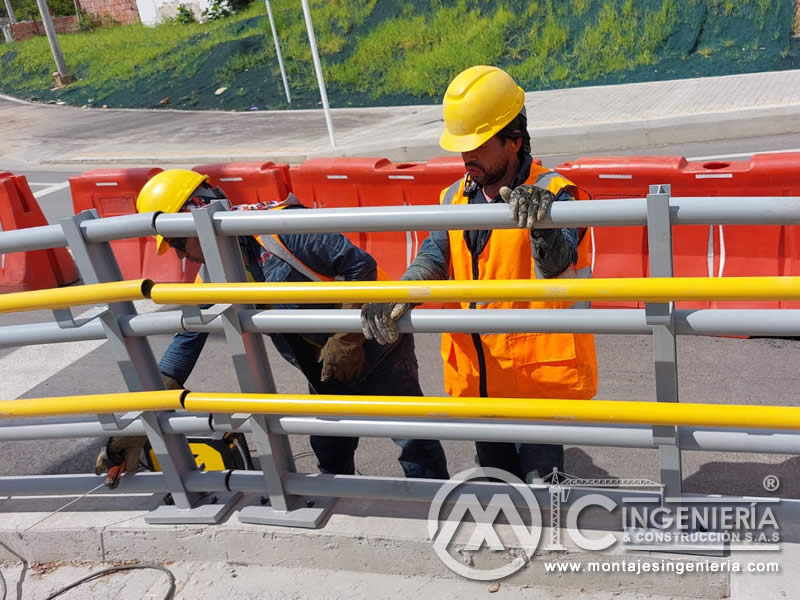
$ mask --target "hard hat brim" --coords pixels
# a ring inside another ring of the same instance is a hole
[[[446,151],[453,152],[468,152],[476,149],[494,136],[498,132],[490,130],[479,134],[475,133],[459,136],[451,134],[445,129],[440,136],[440,147]]]

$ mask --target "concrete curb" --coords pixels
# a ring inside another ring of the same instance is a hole
[[[534,154],[550,155],[600,152],[615,149],[711,141],[796,133],[800,133],[800,103],[797,104],[678,116],[639,121],[601,123],[589,126],[563,127],[540,129],[533,131]],[[309,158],[343,156],[380,156],[395,161],[424,161],[445,154],[434,138],[394,144],[384,141],[349,145],[307,153],[275,153],[269,154],[237,153],[234,149],[204,154],[176,150],[168,154],[144,155],[82,155],[40,161],[43,164],[61,165],[70,164],[165,164],[210,163],[269,160],[280,163],[298,164]]]
[[[131,561],[163,562],[172,560],[214,562],[344,571],[449,580],[461,579],[437,560],[427,533],[427,503],[339,500],[330,519],[322,529],[311,530],[243,524],[236,519],[239,506],[219,525],[149,525],[142,519],[155,498],[142,495],[136,499],[130,497],[85,499],[84,512],[59,512],[33,527],[47,512],[4,512],[0,517],[0,561],[52,562],[57,561],[79,561],[98,562]],[[663,594],[667,588],[671,596],[720,599],[729,595],[731,575],[723,573],[692,573],[691,578],[673,573],[545,573],[545,561],[575,562],[656,560],[695,562],[706,558],[648,553],[626,554],[614,549],[601,553],[588,553],[573,546],[565,552],[553,553],[540,550],[527,567],[503,581],[518,585],[535,585],[563,591],[580,588],[612,592],[631,590],[644,594]],[[507,548],[503,551],[464,552],[463,547],[472,531],[458,531],[450,553],[460,555],[466,564],[496,567],[522,552],[509,525],[496,525],[495,529]],[[63,498],[28,500],[39,511],[64,503]],[[123,503],[135,510],[92,510],[110,502]],[[544,529],[542,539],[549,539],[549,530]],[[5,502],[19,502],[23,499],[10,499]]]

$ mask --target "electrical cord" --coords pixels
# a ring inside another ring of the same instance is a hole
[[[174,574],[168,569],[159,565],[124,565],[105,569],[89,575],[59,590],[48,596],[45,600],[51,600],[62,594],[85,583],[100,577],[118,572],[127,571],[138,569],[152,569],[161,571],[166,574],[169,579],[170,586],[163,600],[173,600],[176,590],[176,582]]]

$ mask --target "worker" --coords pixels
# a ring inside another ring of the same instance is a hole
[[[474,66],[458,74],[446,90],[443,103],[444,130],[439,141],[445,151],[461,152],[467,174],[440,193],[441,205],[468,205],[506,202],[519,229],[432,231],[403,276],[403,280],[506,280],[590,276],[589,238],[574,228],[539,228],[552,203],[576,199],[576,186],[557,173],[533,163],[522,89],[501,69],[490,66]],[[593,335],[586,334],[554,333],[476,334],[444,333],[441,342],[446,393],[458,397],[514,397],[548,399],[590,399],[596,394],[597,372]],[[477,458],[479,465],[503,469],[530,483],[549,474],[553,468],[564,470],[564,451],[562,445],[476,442]],[[372,303],[362,306],[362,329],[367,339],[386,344],[396,343],[399,333],[396,321],[414,306],[408,303]],[[460,302],[462,309],[479,310],[518,308],[567,308],[564,302]]]
[[[396,395],[421,396],[413,336],[409,334],[397,337],[389,346],[367,341],[361,333],[316,334],[269,334],[280,354],[304,374],[311,393],[346,395]],[[348,280],[375,280],[378,274],[376,262],[372,256],[354,245],[341,233],[315,233],[240,237],[239,241],[247,271],[254,281],[276,282],[343,279]],[[228,200],[222,190],[209,184],[207,176],[193,171],[175,169],[158,173],[146,183],[137,198],[137,211],[142,212],[186,212],[206,206],[215,200]],[[207,338],[208,333],[185,332],[176,334],[158,365],[167,388],[181,387],[189,376],[197,361]],[[401,450],[399,461],[406,476],[445,479],[449,478],[444,451],[439,441],[395,439]],[[355,474],[354,456],[358,443],[357,437],[321,436],[312,435],[310,441],[322,473]],[[172,247],[180,258],[202,264],[204,260],[202,248],[197,237],[165,239],[156,235],[157,253],[164,254]],[[301,210],[305,207],[291,193],[285,201],[234,206],[233,210]],[[97,470],[101,472],[110,462],[108,454],[115,453],[118,460],[123,454],[110,443],[98,459]],[[332,305],[274,305],[273,308],[336,308]]]

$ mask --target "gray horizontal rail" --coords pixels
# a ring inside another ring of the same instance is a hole
[[[516,228],[505,204],[462,206],[418,206],[358,207],[294,211],[222,212],[213,216],[220,234],[229,236],[265,233],[294,233],[427,230]],[[797,198],[787,197],[744,198],[740,197],[689,198],[671,198],[670,203],[673,224],[800,224],[800,203]],[[611,226],[642,225],[646,224],[646,200],[639,198],[554,203],[549,216],[539,225],[544,228],[588,226]],[[161,234],[170,237],[196,237],[193,215],[145,213],[90,220],[80,225],[86,238],[91,243]],[[66,238],[60,226],[49,225],[18,230],[0,232],[0,254],[67,246]]]
[[[106,335],[101,321],[97,318],[90,319],[77,319],[74,327],[62,327],[57,323],[35,323],[0,327],[0,348],[29,345],[106,339]],[[120,328],[125,336],[144,336],[160,334],[170,334],[182,331],[182,311],[168,311],[166,312],[122,316],[119,320]]]
[[[300,496],[372,499],[430,502],[443,484],[442,480],[289,473],[283,481],[287,493]],[[0,495],[9,496],[74,495],[84,494],[102,483],[102,477],[91,474],[72,475],[45,475],[0,477]],[[184,484],[189,492],[218,492],[229,491],[265,495],[264,478],[262,471],[235,470],[229,473],[225,471],[193,471],[185,475]],[[119,487],[112,490],[104,487],[95,490],[92,495],[131,493],[166,493],[166,479],[162,473],[138,473],[133,476],[127,474],[121,478]],[[784,498],[772,505],[773,513],[782,527],[782,541],[796,541],[799,534],[787,525],[797,522],[800,515],[800,500]],[[473,481],[459,486],[459,492],[473,494],[484,503],[497,494],[508,494],[508,484],[502,483]],[[626,488],[602,488],[603,495],[618,502],[635,497],[643,500],[661,496],[661,488],[655,487],[638,489]],[[682,497],[712,499],[716,504],[723,505],[728,501],[739,503],[746,499],[756,502],[761,498],[692,494]],[[544,486],[534,486],[532,490],[540,506],[546,508],[550,501],[550,489]],[[600,489],[572,487],[569,500],[574,501],[585,495],[597,493]],[[527,508],[520,494],[510,494],[513,503],[523,508]]]
[[[59,247],[63,247],[67,245],[66,237],[60,226],[56,225],[51,225],[4,231],[0,232],[0,253],[5,253],[29,251]]]
[[[132,238],[155,235],[155,213],[144,213],[102,218],[82,222],[80,226],[87,241],[92,242],[101,242],[119,239]],[[67,245],[67,239],[60,225],[50,225],[0,232],[0,253],[18,252],[63,247]]]
[[[346,436],[506,442],[555,443],[570,445],[633,448],[656,448],[651,427],[635,425],[568,424],[507,421],[452,421],[432,419],[368,418],[320,418],[301,416],[283,416],[269,418],[271,430],[276,434]],[[800,455],[800,432],[692,427],[680,427],[679,432],[682,450],[695,451],[744,452]],[[74,418],[19,419],[0,427],[0,441],[107,437],[111,432],[94,419]],[[207,435],[215,431],[251,432],[249,421],[244,421],[239,427],[210,426],[208,416],[167,413],[160,416],[160,423],[165,432],[187,435]],[[135,420],[114,436],[142,435],[144,431],[141,421]]]
[[[0,496],[78,495],[87,493],[102,483],[105,475],[81,474],[38,475],[24,476],[0,476]],[[119,488],[109,489],[104,486],[92,492],[93,495],[128,493],[159,493],[168,491],[166,479],[162,472],[156,473],[138,473],[132,477],[128,474],[121,477]]]
[[[517,227],[504,203],[485,205],[356,207],[294,211],[224,212],[215,214],[214,218],[218,232],[229,236],[268,233],[298,233],[384,231],[472,229],[508,229]],[[671,198],[670,203],[673,224],[800,224],[800,203],[797,198],[782,197],[745,198],[741,197],[691,198]],[[592,226],[646,225],[646,199],[632,198],[628,199],[600,200],[552,204],[549,216],[540,223],[541,228]],[[196,235],[191,214],[160,214],[155,221],[159,233],[167,237],[191,237]]]
[[[457,309],[426,310],[417,308],[399,322],[400,331],[411,333],[471,332],[488,333],[517,332],[563,332],[609,334],[650,334],[652,328],[646,322],[644,309],[501,309],[490,311],[472,311]],[[683,335],[705,335],[800,336],[800,309],[702,309],[704,310],[676,310],[676,333]],[[257,333],[361,332],[360,318],[358,310],[246,310],[240,311],[240,321],[245,332]],[[0,327],[0,348],[28,345],[105,339],[104,329],[98,319],[78,321],[77,327],[61,328],[57,323],[38,323]],[[214,318],[218,313],[211,309],[201,312],[203,318],[184,320],[182,311],[170,311],[122,317],[119,322],[125,336],[144,336],[189,331],[212,332],[222,331],[222,321]]]

